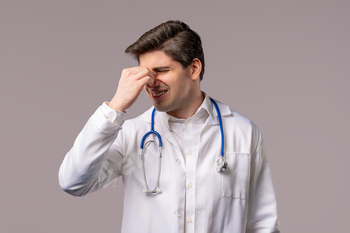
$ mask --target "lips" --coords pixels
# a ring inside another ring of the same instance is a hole
[[[153,98],[154,97],[158,97],[166,93],[168,91],[164,90],[166,91],[156,92],[158,93],[152,93]]]
[[[152,97],[156,100],[163,98],[166,94],[167,94],[168,90],[162,90],[158,91],[149,91]]]

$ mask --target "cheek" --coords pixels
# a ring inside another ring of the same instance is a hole
[[[173,93],[174,94],[178,94],[185,91],[189,88],[189,84],[187,81],[189,80],[184,72],[180,72],[182,73],[174,73],[162,76],[161,76],[157,79],[164,84],[166,86],[168,86]]]

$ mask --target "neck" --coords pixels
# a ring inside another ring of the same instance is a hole
[[[186,119],[194,115],[198,109],[201,105],[204,99],[204,93],[202,93],[199,89],[199,91],[192,95],[188,102],[184,103],[184,105],[183,109],[179,110],[175,111],[177,112],[172,111],[166,112],[170,115],[176,118],[181,119]]]

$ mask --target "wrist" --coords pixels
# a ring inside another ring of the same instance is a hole
[[[126,108],[119,103],[112,100],[111,102],[106,102],[107,105],[111,108],[117,111],[121,112],[125,112]]]

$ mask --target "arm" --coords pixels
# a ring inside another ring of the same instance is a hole
[[[248,217],[247,224],[246,233],[279,233],[280,231],[279,223],[277,215],[277,206],[275,194],[274,190],[269,166],[264,147],[262,136],[259,131],[258,143],[254,153],[252,157],[250,192],[248,211]]]
[[[117,118],[119,122],[113,123],[108,120],[107,119],[103,111],[103,107],[108,108],[107,106],[100,106],[88,121],[76,139],[72,148],[66,155],[61,165],[59,172],[59,182],[62,189],[67,192],[75,196],[82,196],[90,192],[96,191],[112,180],[120,175],[121,166],[117,167],[122,158],[122,152],[120,146],[120,142],[115,141],[120,130],[124,113],[119,115]]]
[[[76,139],[72,148],[66,155],[59,170],[59,182],[62,189],[71,194],[77,196],[82,196],[90,192],[96,191],[101,188],[110,181],[119,176],[121,172],[121,166],[117,167],[122,159],[122,144],[120,139],[116,140],[118,133],[121,129],[122,120],[120,122],[112,123],[112,119],[106,115],[102,108],[114,111],[123,112],[135,102],[143,88],[147,84],[152,84],[155,78],[153,72],[144,67],[135,67],[123,70],[119,83],[117,91],[111,102],[106,106],[102,106],[93,114]]]

